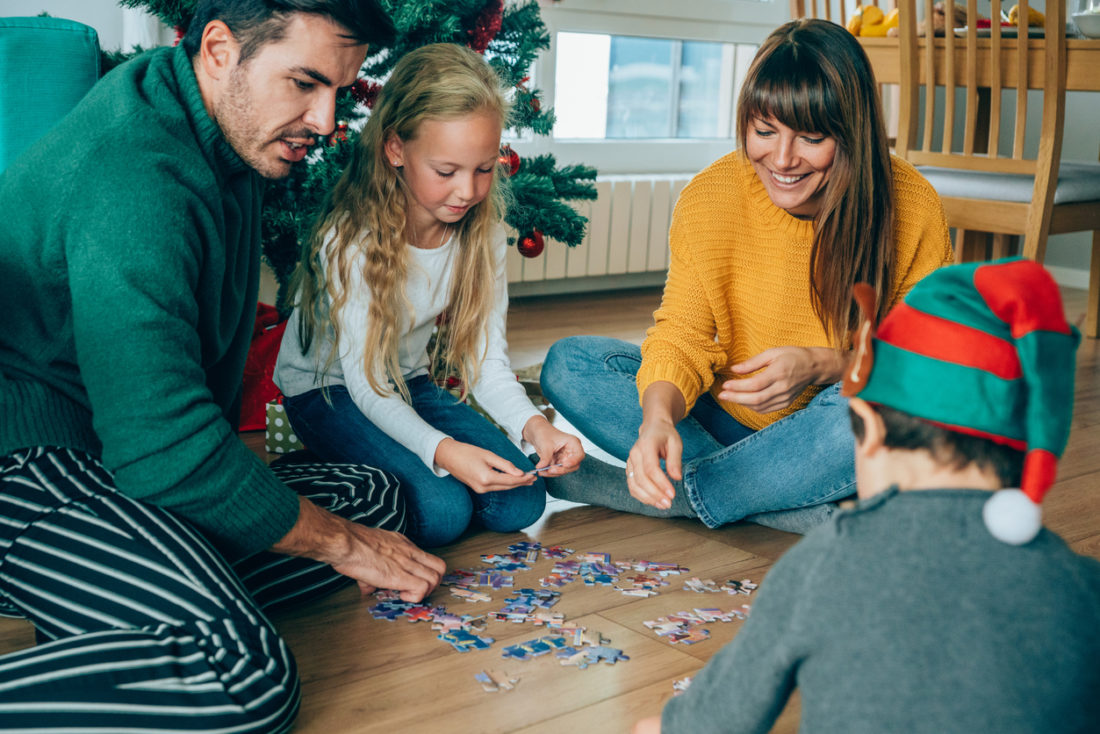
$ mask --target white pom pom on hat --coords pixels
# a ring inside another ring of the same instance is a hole
[[[983,506],[983,519],[988,530],[998,540],[1013,545],[1023,545],[1035,538],[1041,528],[1041,507],[1019,489],[1005,489],[994,492]]]

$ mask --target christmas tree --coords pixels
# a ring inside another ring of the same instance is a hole
[[[393,20],[397,36],[392,48],[371,48],[362,70],[349,95],[338,103],[336,133],[318,144],[301,166],[297,166],[288,178],[269,185],[265,197],[263,223],[264,255],[280,286],[278,305],[285,312],[285,288],[325,197],[350,159],[361,125],[386,77],[403,54],[424,45],[441,42],[460,43],[484,54],[506,85],[514,89],[512,130],[517,136],[529,131],[540,136],[550,134],[554,121],[553,111],[543,107],[538,90],[529,84],[529,71],[537,54],[549,47],[549,37],[535,0],[378,0]],[[501,151],[500,163],[508,177],[514,199],[505,220],[515,233],[514,243],[525,256],[535,257],[542,253],[545,236],[573,247],[582,241],[587,221],[567,202],[595,198],[595,169],[582,165],[559,166],[551,154],[523,159],[506,144]],[[122,6],[145,9],[182,34],[191,18],[196,0],[119,0]]]

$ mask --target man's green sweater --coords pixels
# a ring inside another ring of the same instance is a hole
[[[291,528],[298,516],[298,499],[235,436],[240,387],[255,314],[259,270],[262,179],[236,155],[206,111],[189,57],[179,48],[152,51],[122,66],[100,81],[68,116],[1,174],[0,300],[0,456],[31,446],[65,446],[97,455],[114,475],[120,492],[167,509],[191,521],[232,557],[268,548]]]

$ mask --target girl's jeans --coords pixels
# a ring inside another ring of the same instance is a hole
[[[537,522],[545,507],[545,482],[540,478],[532,485],[504,491],[476,494],[452,475],[439,477],[425,465],[417,455],[390,437],[363,415],[344,386],[335,385],[284,399],[287,415],[295,432],[312,452],[324,460],[363,463],[390,471],[400,480],[410,513],[408,536],[423,547],[436,547],[456,541],[474,519],[487,529],[498,532],[513,532]],[[476,445],[510,461],[518,468],[525,471],[534,468],[529,459],[496,427],[480,414],[422,376],[407,382],[413,408],[425,421],[459,441]],[[324,390],[329,393],[331,404],[325,400]]]

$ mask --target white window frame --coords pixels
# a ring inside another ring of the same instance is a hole
[[[556,3],[543,4],[541,14],[551,38],[551,49],[539,57],[535,65],[534,80],[549,105],[554,105],[557,32],[587,32],[669,39],[757,45],[774,29],[789,19],[789,3],[784,0],[757,2],[748,0],[561,0]],[[734,148],[733,139],[692,140],[688,139],[635,140],[556,140],[549,136],[536,136],[530,139],[514,141],[512,145],[523,156],[553,153],[561,164],[581,162],[594,166],[602,174],[673,173],[696,171]]]

